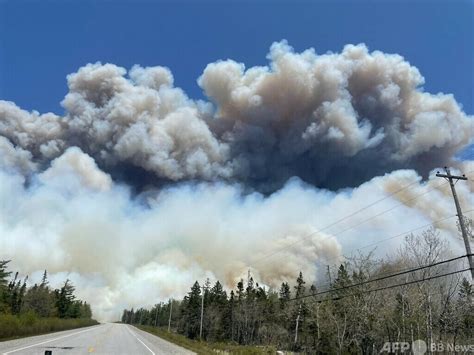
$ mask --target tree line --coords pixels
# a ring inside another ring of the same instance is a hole
[[[30,311],[40,317],[78,318],[92,318],[92,312],[89,304],[76,298],[74,294],[75,288],[70,280],[66,280],[62,286],[58,289],[52,289],[49,285],[46,269],[44,272],[41,282],[30,287],[27,287],[28,276],[21,280],[17,271],[11,280],[7,280],[11,274],[7,269],[7,265],[9,261],[0,261],[0,313],[17,315]]]
[[[245,282],[242,278],[229,293],[218,280],[212,283],[208,279],[201,285],[197,280],[182,300],[174,300],[159,303],[151,308],[127,309],[123,311],[121,321],[130,324],[166,327],[191,339],[201,339],[212,342],[229,342],[245,345],[272,345],[282,349],[312,353],[378,353],[385,342],[411,342],[420,338],[428,343],[439,342],[458,344],[472,344],[474,340],[474,289],[465,272],[437,278],[433,277],[461,269],[465,263],[464,259],[423,269],[396,277],[373,282],[368,281],[412,268],[433,264],[452,255],[446,242],[442,240],[435,229],[430,229],[417,236],[409,234],[395,256],[386,260],[374,258],[372,253],[349,258],[334,269],[328,268],[324,284],[308,285],[301,271],[293,283],[283,282],[278,289],[271,289],[259,284],[250,275]],[[397,284],[403,285],[395,288],[378,289]]]
[[[66,280],[60,288],[54,289],[50,287],[46,269],[40,282],[28,287],[28,277],[21,279],[18,272],[11,278],[12,272],[8,271],[8,260],[0,260],[0,338],[5,337],[40,333],[50,331],[68,329],[97,323],[92,318],[91,308],[88,303],[77,298],[75,294],[75,288],[70,280]]]

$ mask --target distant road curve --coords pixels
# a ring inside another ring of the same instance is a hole
[[[44,355],[47,350],[51,350],[53,355],[62,354],[68,355],[83,354],[105,354],[109,355],[122,354],[127,355],[194,354],[194,353],[162,339],[158,337],[128,325],[112,323],[108,323],[95,326],[31,337],[8,341],[0,342],[0,354],[7,355],[39,354]]]

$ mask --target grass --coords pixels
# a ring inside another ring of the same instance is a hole
[[[209,343],[204,341],[192,340],[182,335],[173,332],[169,332],[165,329],[148,326],[138,326],[138,328],[182,347],[197,353],[198,354],[235,354],[244,355],[275,354],[277,350],[273,347],[265,346],[243,346],[226,343]]]
[[[84,327],[98,324],[98,322],[92,319],[83,318],[71,319],[52,318],[54,317],[42,318],[38,317],[33,313],[27,313],[18,316],[6,314],[0,314],[0,341],[3,341],[28,336],[39,335],[47,333]]]

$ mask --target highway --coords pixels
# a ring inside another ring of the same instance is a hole
[[[52,351],[52,355],[63,354],[71,355],[80,354],[125,354],[129,355],[176,354],[194,354],[194,353],[164,340],[158,337],[140,330],[132,326],[122,324],[108,323],[95,326],[25,338],[2,342],[0,342],[0,354],[6,355],[13,354],[17,355],[24,354],[39,354],[44,355],[46,351]]]

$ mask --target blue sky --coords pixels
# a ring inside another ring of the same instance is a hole
[[[473,16],[474,6],[472,1],[324,1],[274,1],[180,1],[42,1],[0,0],[0,98],[16,102],[20,107],[30,110],[61,112],[60,102],[67,91],[66,76],[88,62],[110,62],[129,68],[134,64],[145,66],[160,65],[169,66],[175,77],[175,84],[183,88],[193,98],[204,97],[195,81],[208,63],[220,59],[232,58],[249,66],[266,64],[266,55],[271,42],[286,39],[298,51],[314,46],[316,52],[339,51],[347,43],[366,43],[370,49],[401,54],[421,71],[426,78],[425,91],[453,93],[466,112],[472,114],[474,66]]]

